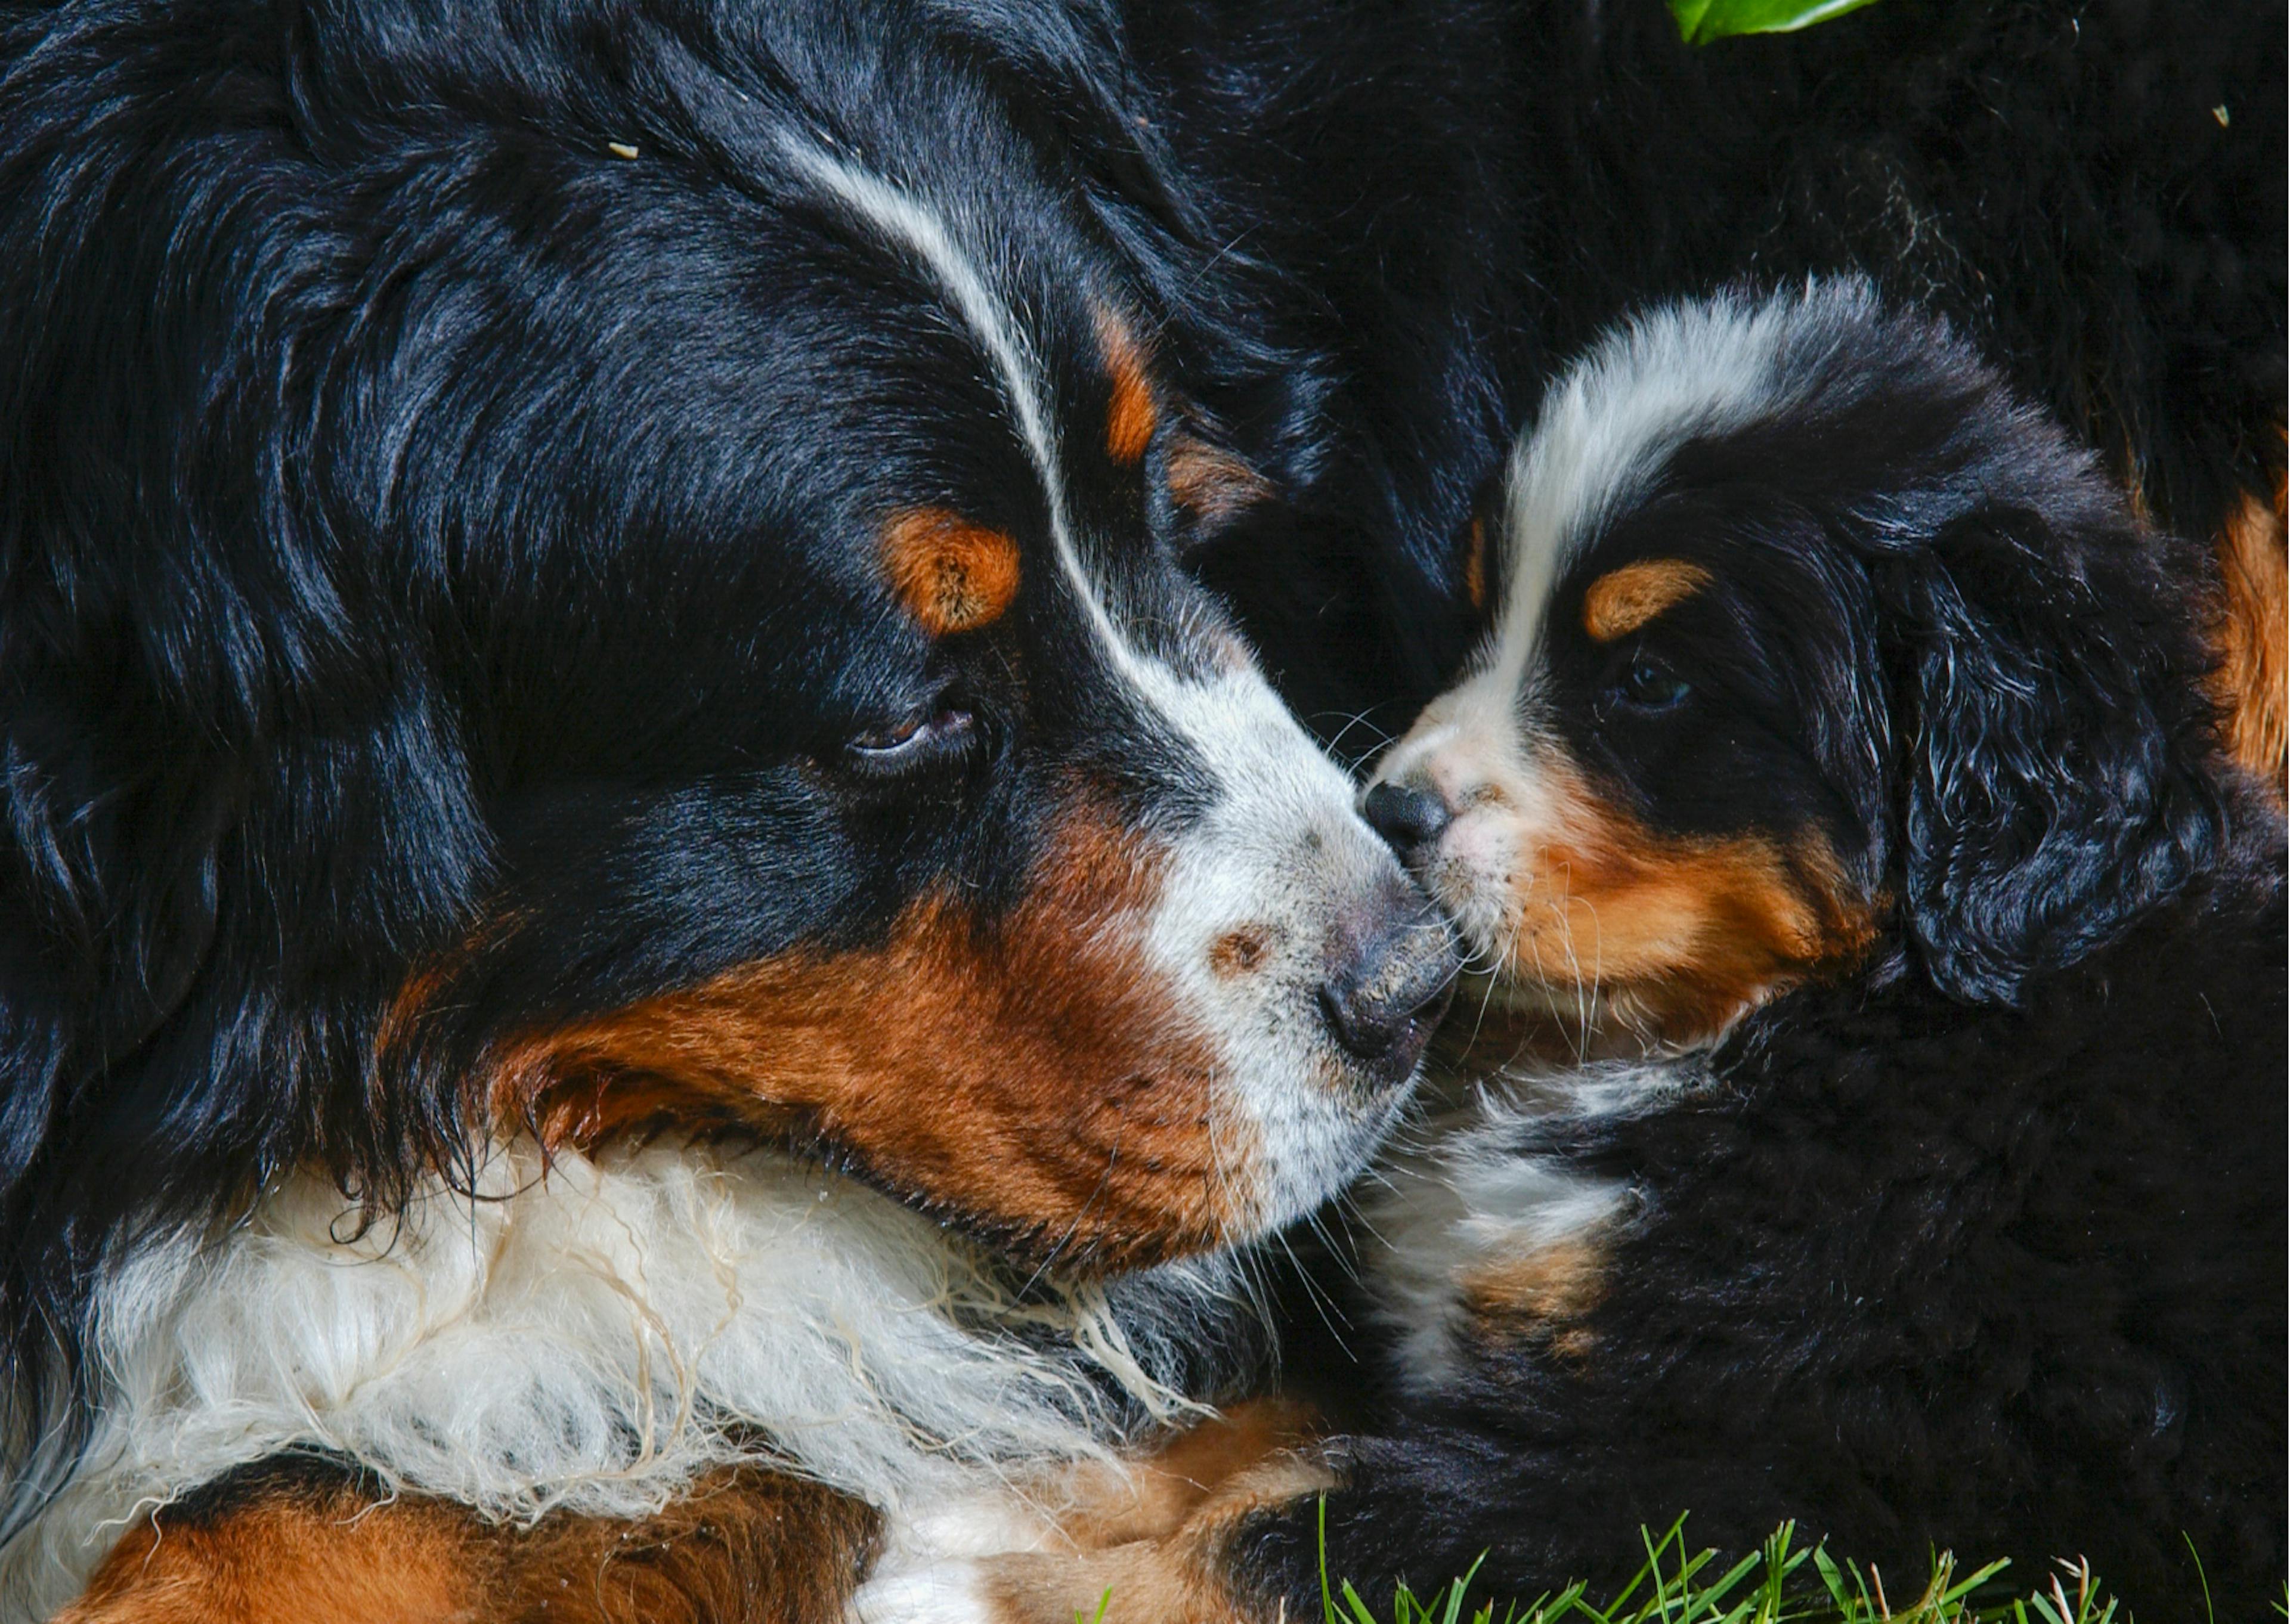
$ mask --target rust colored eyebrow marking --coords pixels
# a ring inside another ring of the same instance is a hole
[[[1016,593],[1021,572],[1016,542],[1001,532],[975,524],[941,508],[921,508],[901,512],[885,524],[880,539],[885,573],[899,600],[933,636],[973,630],[991,623],[1005,611]]]
[[[1581,620],[1586,631],[1594,640],[1608,643],[1636,630],[1708,585],[1711,579],[1709,570],[1677,559],[1651,559],[1627,564],[1593,581],[1584,594]]]
[[[1158,422],[1158,410],[1148,380],[1145,349],[1131,331],[1112,311],[1099,308],[1095,322],[1111,387],[1106,437],[1107,452],[1116,463],[1126,466],[1141,462]]]

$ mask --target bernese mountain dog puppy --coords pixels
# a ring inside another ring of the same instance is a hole
[[[957,14],[767,5],[116,4],[14,9],[5,36],[0,228],[0,1346],[6,1362],[0,1614],[69,1620],[835,1619],[877,1540],[954,1492],[1087,1460],[1216,1381],[1242,1244],[1314,1208],[1363,1164],[1402,1100],[1456,968],[1448,934],[1209,596],[1175,567],[1175,540],[1255,489],[1163,372],[1158,284],[1189,274],[1173,246],[1095,206]]]
[[[1006,1558],[941,1577],[983,1618],[1061,1622],[1112,1585],[1115,1618],[1317,1617],[1320,1562],[1373,1597],[1402,1580],[1429,1595],[1478,1562],[1476,1593],[1501,1599],[1628,1576],[1645,1524],[1742,1553],[1784,1521],[1901,1576],[1940,1549],[2013,1557],[2018,1584],[2079,1553],[2143,1619],[2254,1618],[2281,1593],[2286,1559],[2286,959],[2283,821],[2225,756],[2207,700],[2199,555],[2140,524],[2094,463],[1938,321],[1846,282],[1657,308],[1609,334],[1555,388],[1509,466],[1499,527],[1500,600],[1469,670],[1378,763],[1365,806],[1458,925],[1477,980],[1453,1018],[1469,1043],[1363,1197],[1363,1257],[1390,1385],[1379,1425],[1296,1454],[1324,1492],[1284,1500],[1263,1474],[1245,1475],[1149,1540]]]

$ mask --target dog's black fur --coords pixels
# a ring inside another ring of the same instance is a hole
[[[874,9],[505,1],[379,8],[245,0],[83,0],[0,16],[0,1344],[12,1461],[65,1439],[92,1293],[145,1237],[229,1219],[275,1178],[316,1165],[380,1217],[429,1169],[458,1172],[493,1108],[477,1078],[490,1048],[776,955],[868,945],[916,898],[950,886],[996,918],[1018,904],[1063,807],[1085,791],[1116,820],[1180,828],[1197,784],[1185,749],[1092,678],[1085,629],[1055,598],[1034,475],[1000,394],[929,273],[789,171],[788,140],[855,156],[965,209],[1031,324],[1024,337],[1062,412],[1070,516],[1132,615],[1179,654],[1219,612],[1172,562],[1204,529],[1162,477],[1173,438],[1206,445],[1217,426],[1168,389],[1173,370],[1302,420],[1323,370],[1261,347],[1246,261],[1221,266],[1165,154],[1132,120],[1114,20],[1092,12],[892,3]],[[885,597],[875,561],[882,514],[921,503],[951,507],[1028,550],[1017,610],[987,631],[933,643]],[[1101,313],[1134,325],[1163,429],[1133,468],[1108,461]],[[944,749],[863,748],[943,710],[964,724]],[[878,1178],[850,1145],[796,1127],[805,1149]],[[1025,1228],[898,1191],[1010,1243]]]
[[[1627,1187],[1579,1314],[1478,1300],[1453,1338],[1456,1359],[1336,1455],[1346,1484],[1326,1502],[1326,1549],[1366,1595],[1401,1577],[1429,1592],[1487,1553],[1479,1587],[1525,1600],[1576,1577],[1618,1581],[1637,1565],[1637,1531],[1691,1511],[1688,1544],[1747,1551],[1785,1519],[1908,1581],[1937,1549],[2010,1558],[2023,1593],[2057,1556],[2082,1555],[2142,1618],[2255,1617],[2283,1586],[2290,1334],[2283,828],[2278,814],[2220,754],[2198,680],[2206,668],[2199,558],[2135,526],[2099,475],[1940,326],[1841,300],[1809,303],[1773,355],[1776,376],[1807,386],[1781,404],[1649,457],[1564,566],[1519,721],[1653,841],[1757,836],[1809,852],[1840,916],[1871,918],[1874,934],[1737,1024],[1713,1051],[1671,1059],[1658,1030],[1638,1105],[1552,1114],[1514,1152],[1552,1172]],[[1576,623],[1590,582],[1648,558],[1694,565],[1708,583],[1631,634],[1601,644]],[[1297,1609],[1317,1595],[1316,1507],[1264,1532],[1251,1558]],[[1421,765],[1404,744],[1383,772],[1452,783],[1469,764]],[[1677,381],[1619,366],[1592,387],[1616,394]],[[1423,1163],[1495,1153],[1433,1133]],[[1410,857],[1427,876],[1454,862],[1436,836]],[[1510,972],[1556,981],[1566,965]]]

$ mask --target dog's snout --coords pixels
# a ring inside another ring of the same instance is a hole
[[[1362,815],[1405,862],[1413,867],[1453,820],[1453,814],[1439,793],[1418,785],[1396,782],[1377,783],[1366,792],[1361,805]]]
[[[1370,1069],[1381,1085],[1389,1086],[1405,1080],[1412,1073],[1451,996],[1460,964],[1449,928],[1412,889],[1395,886],[1360,929],[1339,933],[1344,944],[1318,992],[1322,1007],[1339,1044]]]

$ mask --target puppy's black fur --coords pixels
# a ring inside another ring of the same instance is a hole
[[[1203,188],[1200,209],[1219,241],[1289,274],[1309,296],[1285,298],[1266,315],[1290,348],[1331,361],[1304,442],[1316,454],[1280,464],[1289,500],[1233,531],[1200,567],[1234,597],[1306,720],[1333,735],[1360,713],[1394,732],[1437,686],[1471,636],[1461,535],[1471,505],[1553,368],[1626,308],[1751,276],[1766,284],[1847,270],[1947,315],[2012,380],[2094,446],[2167,525],[2206,541],[2250,493],[2273,506],[2284,461],[2285,12],[2274,0],[2235,0],[2193,14],[2164,0],[1891,0],[1802,33],[1685,46],[1663,5],[1550,0],[1415,9],[1295,4],[1137,6],[1126,36],[1141,71],[1166,88],[1155,128]],[[1295,436],[1297,420],[1236,403],[1235,420]],[[1366,753],[1378,729],[1357,728],[1340,747]]]
[[[1832,292],[1771,304],[1757,337],[1745,305],[1720,305],[1700,330],[1740,348],[1604,349],[1589,393],[1611,404],[1681,385],[1676,361],[1772,364],[1773,402],[1628,460],[1585,534],[1512,536],[1513,549],[1570,548],[1548,603],[1503,607],[1544,617],[1515,724],[1540,740],[1535,770],[1579,775],[1653,865],[1675,844],[1752,836],[1800,853],[1841,916],[1870,923],[1837,962],[1813,956],[1711,1049],[1657,1032],[1606,1032],[1607,1053],[1642,1053],[1635,1104],[1554,1110],[1504,1150],[1551,1176],[1626,1189],[1621,1213],[1588,1234],[1595,1276],[1561,1311],[1463,1284],[1447,1362],[1423,1370],[1402,1318],[1398,1406],[1336,1455],[1346,1485],[1327,1500],[1326,1548],[1367,1595],[1402,1577],[1429,1591],[1487,1552],[1481,1588],[1525,1599],[1576,1577],[1617,1580],[1637,1565],[1637,1530],[1690,1511],[1692,1542],[1747,1550],[1785,1518],[1905,1580],[1937,1548],[2013,1558],[2023,1588],[2057,1556],[2086,1555],[2141,1618],[2202,1618],[2255,1616],[2282,1588],[2286,1509],[2286,949],[2281,820],[2220,756],[2204,698],[2200,568],[2186,551],[2135,526],[2095,470],[1940,325]],[[1653,559],[1702,583],[1626,634],[1602,641],[1581,625],[1593,583]],[[1317,1593],[1309,1508],[1263,1531],[1252,1558],[1298,1606]],[[1435,729],[1379,769],[1453,796],[1471,764]],[[1406,1236],[1403,1179],[1371,1268],[1437,1271],[1439,1235]],[[1435,1126],[1421,1168],[1500,1153]],[[1436,839],[1410,859],[1437,884],[1457,860]],[[1588,940],[1577,986],[1555,987],[1554,1007],[1598,992]]]
[[[2084,1556],[2138,1617],[2204,1618],[2205,1573],[2220,1618],[2255,1616],[2281,1588],[2283,1508],[2283,913],[2262,852],[2251,867],[2035,990],[2025,1012],[1973,1011],[1918,982],[1873,999],[1863,986],[1801,995],[1756,1021],[1717,1060],[1717,1085],[1691,1106],[1597,1129],[1553,1130],[1543,1152],[1641,1188],[1645,1214],[1607,1259],[1605,1298],[1584,1326],[1596,1345],[1578,1359],[1493,1341],[1454,1388],[1346,1447],[1347,1488],[1328,1501],[1327,1548],[1362,1590],[1399,1576],[1433,1591],[1485,1552],[1482,1591],[1528,1597],[1575,1576],[1615,1583],[1636,1565],[1636,1535],[1689,1511],[1689,1547],[1748,1551],[1786,1518],[1902,1582],[1923,1573],[1930,1549],[2014,1559],[2013,1586],[2038,1586],[2053,1556]],[[1295,1576],[1311,1555],[1309,1519],[1261,1548],[1297,1605],[1317,1592]]]

